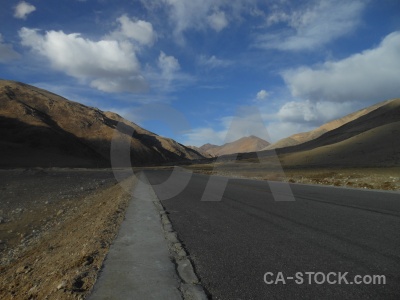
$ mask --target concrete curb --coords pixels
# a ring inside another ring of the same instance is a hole
[[[153,202],[155,206],[159,211],[162,225],[172,260],[176,266],[176,270],[181,282],[179,288],[182,294],[184,300],[205,300],[209,299],[205,292],[204,288],[202,287],[199,279],[195,273],[191,260],[178,238],[177,234],[174,230],[166,212],[160,200],[156,197],[155,197],[158,201]]]
[[[171,259],[170,251],[165,240],[165,235],[161,225],[159,212],[153,203],[159,201],[154,192],[143,172],[131,196],[131,199],[125,213],[125,218],[121,225],[117,236],[110,248],[98,279],[89,298],[90,300],[133,299],[160,300],[158,299],[183,300],[183,295],[181,289],[181,280],[176,272],[176,264]]]

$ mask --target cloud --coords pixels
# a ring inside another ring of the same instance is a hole
[[[279,110],[277,114],[278,118],[283,122],[301,123],[305,123],[318,125],[326,122],[343,116],[348,113],[354,111],[355,104],[351,102],[338,103],[325,101],[319,102],[314,103],[309,100],[303,101],[291,101],[284,104]]]
[[[89,81],[90,85],[102,91],[109,92],[138,92],[146,90],[147,86],[140,72],[140,65],[131,43],[112,40],[104,40],[94,41],[84,38],[79,33],[67,34],[62,31],[48,31],[44,34],[40,34],[38,30],[23,27],[19,32],[20,37],[23,45],[29,47],[34,51],[48,60],[51,64],[52,68],[85,82]]]
[[[24,1],[21,1],[15,8],[14,17],[17,18],[22,19],[26,19],[27,15],[28,15],[36,10],[36,7]]]
[[[116,20],[120,23],[120,27],[109,35],[109,38],[114,39],[125,39],[127,38],[135,41],[142,45],[151,46],[155,41],[157,37],[155,32],[151,23],[141,20],[131,20],[127,15],[123,15]]]
[[[190,133],[184,134],[184,139],[183,144],[188,145],[196,146],[199,147],[207,143],[209,143],[217,145],[223,145],[226,134],[226,130],[217,131],[210,127],[199,127],[201,128],[196,128],[191,131]]]
[[[218,12],[215,12],[209,16],[207,18],[208,21],[210,26],[216,31],[218,32],[222,30],[226,27],[228,26],[228,21],[224,12],[220,11],[216,11]]]
[[[189,30],[201,30],[211,29],[218,32],[228,27],[230,19],[234,18],[241,10],[243,6],[248,5],[239,0],[233,0],[229,1],[223,0],[149,0],[141,0],[142,4],[150,11],[157,12],[157,17],[161,13],[165,14],[173,28],[173,34],[176,40],[180,43],[184,43],[184,33]]]
[[[150,67],[148,64],[144,72],[149,82],[151,82],[151,88],[159,95],[163,93],[168,93],[176,90],[176,89],[193,83],[195,79],[192,76],[181,71],[181,67],[178,59],[171,55],[167,55],[161,50],[157,60],[157,68]],[[157,96],[153,94],[152,98],[156,98]]]
[[[200,56],[199,56],[197,61],[199,65],[205,66],[206,67],[210,69],[218,68],[227,67],[233,64],[233,62],[232,61],[220,59],[213,55],[209,57],[205,56],[206,55],[202,55]]]
[[[0,62],[2,63],[10,61],[16,59],[17,59],[21,56],[13,49],[12,45],[3,43],[3,38],[1,32],[0,34]]]
[[[270,134],[272,142],[276,142],[280,140],[280,139],[285,138],[297,133],[302,132],[306,132],[315,129],[315,125],[306,123],[291,122],[285,121],[282,121],[278,122],[271,122],[268,126],[268,130]]]
[[[267,33],[259,35],[256,40],[256,47],[271,49],[287,50],[291,51],[306,50],[311,50],[323,46],[340,37],[353,32],[356,27],[360,24],[361,14],[367,2],[360,0],[349,1],[345,0],[320,0],[313,1],[312,5],[308,5],[292,10],[277,5],[273,12],[267,18],[267,24],[272,25],[279,23],[287,26],[282,30],[281,28],[278,32]],[[285,4],[285,0],[281,3]]]
[[[175,57],[166,55],[165,53],[161,51],[158,60],[158,65],[162,72],[163,77],[167,80],[169,81],[173,80],[174,77],[176,72],[180,70],[180,65],[178,61]]]
[[[307,122],[314,121],[318,118],[316,109],[314,105],[309,101],[299,102],[292,101],[283,105],[278,112],[278,115],[282,120],[292,122],[302,122],[306,121]]]
[[[374,103],[381,100],[398,97],[400,92],[400,76],[398,76],[400,68],[400,30],[387,35],[378,46],[338,61],[328,61],[318,66],[312,68],[308,67],[304,67],[283,72],[282,75],[293,96],[308,99],[313,102],[323,101],[334,102],[363,101],[369,103]]]
[[[269,95],[267,91],[265,90],[261,90],[257,93],[256,98],[258,100],[265,100],[268,96]]]

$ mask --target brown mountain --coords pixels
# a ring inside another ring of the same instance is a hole
[[[213,145],[215,144],[206,143],[208,144],[205,144],[198,148],[201,150],[205,152],[206,152],[211,149],[213,148],[220,147],[217,145]]]
[[[190,145],[187,145],[185,146],[197,152],[203,156],[203,157],[208,158],[212,158],[213,156],[199,147],[194,146]]]
[[[400,99],[395,99],[387,101],[366,109],[368,113],[363,114],[339,127],[329,131],[314,139],[295,146],[287,147],[276,150],[285,166],[362,166],[366,167],[371,166],[400,166]]]
[[[203,157],[194,150],[184,146],[171,139],[165,138],[148,131],[112,112],[106,112],[74,102],[44,90],[25,84],[12,81],[0,80],[0,167],[30,167],[35,166],[84,167],[109,166],[111,141],[119,121],[124,125],[122,131],[126,133],[132,131],[130,154],[131,160],[133,165],[153,164],[183,160],[199,159]]]
[[[258,137],[251,135],[253,136],[244,137],[237,140],[233,142],[227,143],[221,146],[218,146],[210,144],[206,144],[200,147],[200,149],[206,152],[215,157],[225,155],[237,153],[244,153],[258,151],[264,148],[270,144],[266,141]]]
[[[360,110],[340,118],[327,123],[311,131],[295,134],[291,136],[282,139],[266,147],[264,150],[274,149],[297,145],[317,138],[327,132],[337,128],[362,116],[367,114],[376,109],[390,102],[391,100],[381,102],[369,107]]]

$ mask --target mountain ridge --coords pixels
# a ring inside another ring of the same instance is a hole
[[[194,150],[186,147],[171,139],[165,138],[148,131],[112,112],[104,112],[96,108],[83,105],[42,89],[23,83],[5,80],[0,80],[0,121],[2,125],[0,129],[1,157],[0,165],[9,167],[24,166],[110,166],[110,156],[111,142],[117,125],[121,122],[134,134],[131,139],[130,156],[133,165],[143,165],[185,160],[200,159],[204,157]]]
[[[335,129],[364,115],[374,110],[391,102],[393,100],[386,100],[373,105],[359,110],[349,114],[342,117],[328,122],[310,131],[306,132],[297,133],[279,140],[263,149],[264,150],[268,150],[288,147],[289,146],[294,146],[317,138],[327,132]]]
[[[231,154],[240,153],[245,153],[249,152],[258,151],[264,148],[270,144],[270,143],[254,135],[250,135],[228,143],[226,143],[220,146],[215,145],[208,143],[203,145],[198,148],[214,157]]]

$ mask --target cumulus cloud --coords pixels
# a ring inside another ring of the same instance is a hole
[[[256,98],[258,100],[265,100],[268,96],[269,95],[267,91],[265,90],[261,90],[257,93]]]
[[[172,80],[174,76],[175,73],[180,70],[180,66],[179,62],[175,57],[166,55],[165,53],[161,51],[158,60],[158,65],[162,72],[164,78],[168,80]]]
[[[84,38],[79,34],[75,33],[71,34],[67,34],[62,31],[49,31],[42,35],[38,30],[23,27],[19,32],[19,35],[23,45],[29,47],[34,51],[45,58],[50,62],[53,69],[61,71],[68,75],[86,82],[89,81],[92,86],[100,90],[108,92],[137,92],[145,90],[147,87],[143,78],[140,73],[140,65],[131,43],[112,40],[104,40],[94,41]]]
[[[306,121],[307,122],[314,121],[318,119],[316,108],[310,101],[298,102],[291,101],[283,105],[279,110],[278,115],[282,120],[292,122],[302,122]]]
[[[36,7],[29,3],[24,1],[22,1],[18,3],[19,4],[15,7],[14,16],[16,18],[23,19],[27,19],[26,18],[28,15],[36,10]]]
[[[217,11],[207,17],[209,24],[214,30],[218,32],[222,30],[226,27],[228,26],[228,21],[224,12],[220,11]]]
[[[350,33],[359,25],[362,11],[366,4],[366,1],[358,0],[351,1],[343,0],[318,0],[297,9],[291,10],[285,6],[275,5],[275,9],[267,18],[267,24],[272,25],[279,23],[286,25],[286,29],[275,32],[262,34],[257,37],[256,47],[295,51],[300,50],[312,50],[318,47],[325,45],[334,40]]]
[[[21,56],[13,49],[12,45],[4,43],[3,42],[3,38],[1,32],[0,35],[0,62],[5,63],[3,62],[7,62],[18,58]]]
[[[341,117],[346,114],[354,111],[354,103],[350,102],[339,103],[331,102],[324,101],[315,103],[308,100],[303,101],[291,101],[284,104],[279,110],[277,114],[278,118],[283,122],[304,123],[315,124],[319,124]]]
[[[157,36],[155,32],[151,23],[146,21],[140,20],[134,20],[130,19],[127,15],[123,15],[117,19],[120,25],[118,29],[110,34],[110,39],[127,39],[125,38],[131,39],[142,45],[151,46],[155,41]]]
[[[220,59],[215,56],[216,55],[209,56],[201,55],[200,57],[199,55],[197,62],[198,64],[210,69],[226,67],[230,66],[233,62],[232,61]]]
[[[159,93],[166,93],[171,92],[175,90],[180,87],[185,86],[194,82],[194,78],[192,76],[181,71],[181,67],[178,59],[171,55],[167,55],[161,50],[157,62],[157,68],[148,68],[146,71],[146,76],[152,84],[152,87]]]
[[[293,122],[285,121],[282,121],[278,122],[271,122],[268,126],[268,130],[270,134],[272,142],[276,142],[281,139],[284,138],[288,137],[294,134],[301,132],[306,132],[315,129],[315,125],[306,123]]]
[[[338,61],[329,61],[312,68],[308,67],[285,71],[282,75],[293,96],[311,100],[313,102],[323,101],[334,102],[362,101],[371,103],[390,98],[398,97],[400,92],[400,76],[398,76],[400,68],[400,30],[387,35],[378,46]]]

